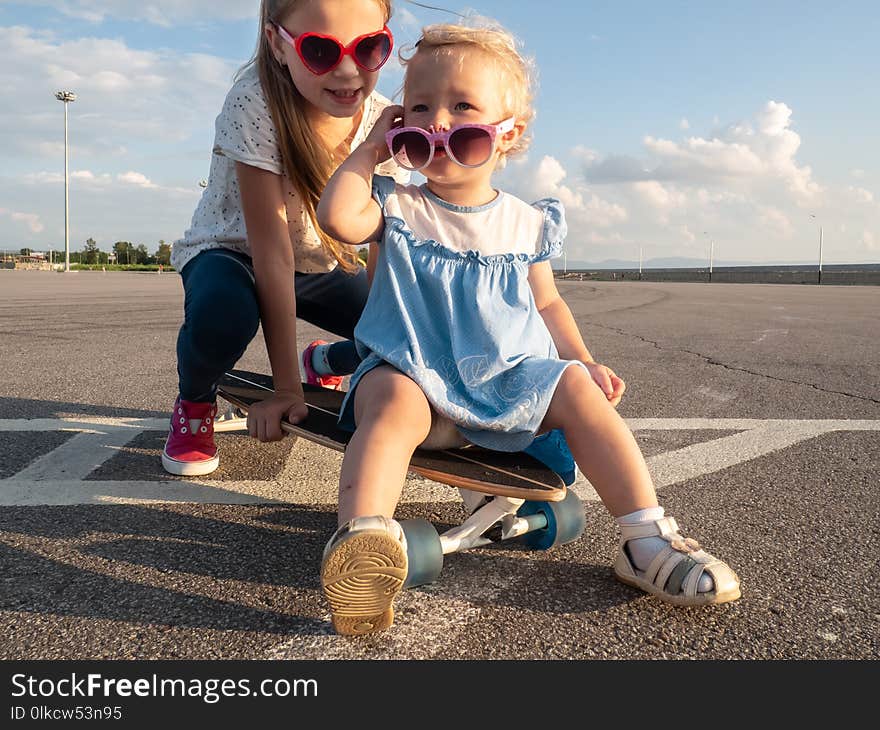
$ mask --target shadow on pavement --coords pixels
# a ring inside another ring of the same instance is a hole
[[[166,418],[169,414],[168,409],[164,411],[126,408],[60,401],[54,401],[0,397],[0,418],[6,419],[29,418],[57,418],[67,414],[74,414],[86,416],[114,418]]]

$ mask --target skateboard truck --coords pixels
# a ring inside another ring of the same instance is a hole
[[[547,549],[579,539],[585,528],[585,517],[582,504],[577,496],[569,491],[561,501],[533,501],[507,496],[492,496],[487,499],[469,490],[459,489],[467,508],[477,502],[477,507],[462,524],[439,534],[430,522],[422,519],[404,520],[400,522],[407,539],[408,573],[405,587],[410,588],[432,582],[438,578],[442,570],[444,555],[515,538],[522,538],[522,544],[531,549]]]
[[[534,530],[547,528],[546,515],[536,514],[518,518],[517,512],[524,503],[524,499],[497,496],[484,501],[482,494],[462,489],[461,493],[467,507],[470,494],[479,498],[480,506],[460,525],[439,535],[443,554],[447,554],[520,536]],[[486,536],[489,530],[500,523],[500,535],[496,538]]]

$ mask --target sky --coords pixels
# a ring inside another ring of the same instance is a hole
[[[808,263],[818,261],[820,229],[824,264],[880,262],[880,92],[880,4],[873,0],[771,0],[728,2],[606,0],[538,3],[518,0],[427,0],[426,4],[497,20],[516,35],[538,71],[531,148],[496,174],[495,186],[531,201],[550,195],[564,202],[568,224],[565,265],[675,257],[706,259],[713,250],[715,263]],[[210,165],[215,120],[237,69],[251,57],[257,38],[258,0],[0,0],[0,217],[0,250],[64,248],[64,111],[54,92],[68,88],[79,96],[69,107],[71,250],[79,250],[90,236],[106,251],[121,239],[155,250],[160,240],[172,242],[188,227]],[[398,47],[415,41],[423,24],[453,20],[452,15],[396,0],[391,26]],[[377,90],[392,98],[403,80],[400,65],[391,60],[382,71]]]

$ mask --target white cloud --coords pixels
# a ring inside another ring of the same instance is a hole
[[[632,188],[637,194],[641,201],[659,210],[664,210],[677,207],[682,207],[687,204],[688,197],[684,193],[670,186],[666,186],[655,180],[639,181],[632,184]]]
[[[758,206],[759,216],[758,220],[761,225],[766,228],[785,238],[790,238],[793,234],[795,229],[788,215],[776,208],[763,206]]]
[[[858,187],[848,186],[847,191],[855,201],[862,203],[867,203],[869,204],[874,202],[874,196],[872,192],[864,188]]]
[[[117,175],[117,180],[123,183],[127,183],[136,186],[146,188],[159,188],[156,184],[152,182],[144,175],[140,173],[131,171]]]
[[[37,234],[42,232],[45,227],[37,214],[9,210],[4,208],[0,208],[0,217],[7,216],[15,223],[23,223],[26,228],[32,233]]]
[[[259,0],[28,0],[31,6],[46,6],[71,17],[98,24],[109,18],[144,21],[156,25],[168,27],[178,23],[188,21],[253,19],[258,17]]]
[[[687,118],[682,118],[679,123],[679,127],[680,129],[685,131],[690,129],[690,124]]]
[[[63,41],[24,27],[1,27],[0,35],[0,84],[17,103],[0,111],[0,132],[9,144],[12,154],[31,159],[63,154],[61,105],[53,98],[57,89],[71,89],[78,94],[78,100],[69,105],[71,153],[105,158],[126,154],[131,139],[171,142],[184,140],[209,127],[231,82],[237,64],[202,54],[182,54],[168,50],[144,51],[130,48],[120,40],[93,38]]]
[[[697,240],[697,236],[691,231],[687,225],[678,225],[674,230],[681,238],[686,243],[693,243]]]
[[[584,172],[588,180],[598,183],[617,183],[627,181],[673,181],[688,185],[749,186],[757,182],[784,184],[791,193],[806,201],[811,200],[821,191],[821,187],[813,181],[811,167],[798,164],[796,156],[801,144],[800,136],[792,130],[792,110],[784,103],[769,101],[751,120],[730,124],[717,135],[710,137],[690,136],[678,142],[646,135],[642,141],[650,159],[642,161],[629,156],[613,155],[586,163]]]
[[[411,10],[406,7],[398,7],[394,9],[393,18],[400,26],[412,32],[418,33],[423,25],[419,19]]]
[[[863,186],[822,186],[814,177],[811,167],[798,158],[802,139],[793,129],[793,112],[786,104],[770,101],[747,121],[727,124],[711,134],[692,133],[678,141],[644,135],[646,158],[597,151],[579,143],[566,156],[545,156],[510,164],[499,177],[499,185],[529,200],[546,195],[556,196],[564,203],[569,224],[568,261],[598,262],[606,259],[635,258],[642,246],[646,259],[671,256],[705,259],[709,239],[714,243],[716,262],[804,261],[813,258],[819,220],[825,228],[824,248],[826,263],[864,260],[876,255],[878,208],[874,194]],[[858,241],[839,227],[848,221],[854,230],[865,230]]]
[[[118,39],[94,38],[60,40],[52,34],[24,27],[0,27],[0,85],[15,103],[0,107],[0,133],[4,140],[4,167],[0,174],[0,198],[8,210],[33,211],[37,222],[0,217],[0,247],[28,246],[44,248],[63,240],[63,196],[64,146],[62,105],[53,97],[56,90],[70,88],[79,96],[69,107],[71,240],[77,245],[91,235],[103,246],[119,239],[150,241],[178,238],[189,223],[199,192],[196,181],[207,175],[214,121],[239,63],[204,54],[182,53],[169,49],[137,50]],[[46,188],[58,187],[59,194],[44,194]]]

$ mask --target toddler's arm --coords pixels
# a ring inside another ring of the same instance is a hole
[[[384,228],[384,221],[381,208],[372,197],[372,177],[376,166],[390,157],[384,136],[396,118],[402,115],[402,107],[393,105],[385,108],[367,137],[336,170],[324,189],[317,210],[318,221],[323,230],[341,242],[353,245],[359,245],[380,239]]]
[[[609,401],[616,406],[620,401],[626,385],[610,368],[595,362],[584,342],[571,311],[558,292],[549,261],[543,261],[530,266],[529,283],[532,290],[536,305],[552,337],[561,358],[567,360],[578,360],[586,365],[593,379],[605,393]]]

